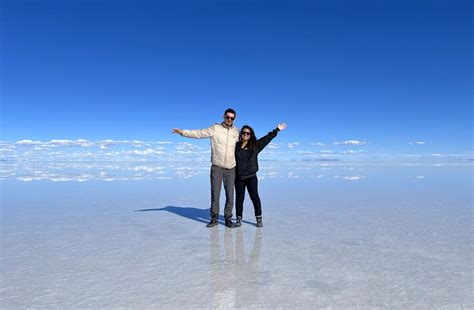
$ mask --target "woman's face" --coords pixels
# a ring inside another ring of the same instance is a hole
[[[248,141],[250,138],[251,133],[249,129],[248,128],[244,128],[241,132],[242,140],[244,141]]]

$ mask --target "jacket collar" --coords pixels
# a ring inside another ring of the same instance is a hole
[[[228,126],[224,123],[226,122],[221,122],[221,124],[224,128],[229,129],[235,128],[234,127],[234,125]]]

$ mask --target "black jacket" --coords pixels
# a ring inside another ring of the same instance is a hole
[[[235,151],[236,167],[236,171],[237,177],[245,177],[255,175],[258,170],[258,155],[271,141],[275,137],[276,137],[279,130],[280,129],[276,128],[265,136],[257,140],[257,144],[256,151],[251,151],[247,148],[241,149],[242,142],[240,140],[236,145]]]

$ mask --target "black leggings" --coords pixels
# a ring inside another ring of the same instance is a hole
[[[245,195],[245,188],[247,188],[250,197],[253,203],[254,208],[255,212],[255,216],[262,216],[261,203],[260,198],[258,194],[258,181],[257,176],[252,177],[241,181],[237,175],[235,182],[236,196],[236,215],[242,217],[243,211],[243,206]]]

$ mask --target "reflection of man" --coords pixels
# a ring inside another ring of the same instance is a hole
[[[213,300],[213,309],[229,309],[234,307],[235,299],[235,284],[234,277],[235,273],[233,261],[235,256],[233,251],[232,232],[234,230],[225,230],[224,235],[224,256],[221,258],[221,245],[219,241],[219,230],[213,229],[211,232],[211,268]]]
[[[211,219],[207,226],[212,227],[217,225],[220,207],[219,202],[222,183],[223,183],[226,195],[226,201],[224,211],[225,225],[228,227],[235,227],[231,220],[233,207],[234,193],[235,167],[236,166],[235,155],[235,146],[239,138],[239,131],[234,125],[234,121],[236,117],[236,112],[232,109],[227,109],[224,114],[224,121],[221,123],[217,123],[207,128],[198,130],[184,130],[177,128],[173,128],[173,133],[177,133],[184,137],[193,138],[211,138],[211,161],[212,163],[210,176],[211,184],[211,207],[210,211]]]
[[[210,240],[211,248],[211,263],[213,294],[213,308],[259,308],[258,299],[258,283],[257,279],[258,273],[258,264],[262,243],[262,230],[256,230],[253,248],[247,260],[245,253],[242,232],[237,230],[235,240],[235,250],[234,252],[233,230],[226,230],[224,233],[224,257],[221,257],[221,246],[219,243],[219,230],[211,230]]]

